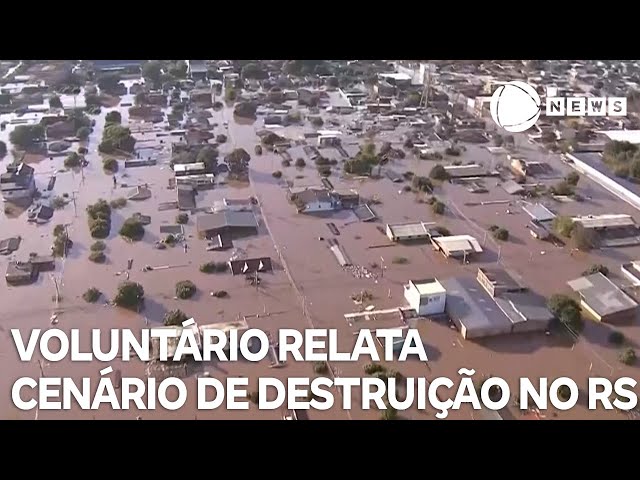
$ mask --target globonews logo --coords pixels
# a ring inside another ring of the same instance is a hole
[[[540,96],[532,86],[524,82],[518,81],[512,81],[499,86],[493,94],[490,103],[490,111],[494,122],[508,132],[515,133],[523,132],[531,128],[538,120],[542,112]],[[546,96],[546,116],[560,117],[607,116],[622,117],[627,115],[627,99],[623,97],[562,97]]]

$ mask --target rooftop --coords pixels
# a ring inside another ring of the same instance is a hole
[[[446,291],[442,284],[435,278],[430,279],[414,280],[409,280],[409,285],[414,287],[420,295],[430,295],[442,293],[446,293]]]
[[[631,309],[637,306],[637,303],[617,286],[609,279],[601,273],[597,273],[591,275],[579,278],[568,282],[568,284],[574,291],[579,293],[585,303],[599,315],[604,316]]]
[[[394,237],[398,238],[407,237],[422,236],[422,235],[426,236],[428,233],[428,227],[434,223],[418,222],[411,222],[413,223],[397,224],[388,224],[387,229],[391,232]]]
[[[573,220],[581,224],[586,228],[595,228],[618,227],[636,226],[635,220],[630,215],[624,214],[606,214],[604,215],[591,215],[574,217]]]
[[[545,298],[530,291],[524,291],[522,292],[508,292],[500,294],[500,296],[493,298],[498,306],[507,316],[513,324],[520,323],[527,321],[549,321],[554,317],[547,307]]]
[[[487,172],[483,166],[474,164],[469,165],[450,165],[444,167],[450,177],[456,178],[457,177],[486,176]]]
[[[197,230],[201,232],[223,228],[256,228],[257,230],[258,224],[255,215],[249,211],[225,211],[211,214],[203,214],[196,217]]]
[[[597,152],[578,152],[570,154],[573,159],[583,163],[595,170],[599,173],[609,178],[622,187],[636,195],[640,196],[640,187],[627,179],[616,177],[602,160],[602,154]]]
[[[506,270],[500,268],[482,267],[477,270],[480,272],[496,287],[509,290],[518,290],[523,289],[519,282],[514,279]]]
[[[527,205],[523,206],[523,210],[533,219],[540,221],[550,221],[556,218],[556,215],[539,202],[535,204]]]
[[[605,136],[610,140],[615,141],[624,141],[629,142],[633,144],[640,144],[640,130],[612,130],[610,131],[602,131],[596,132]]]
[[[473,236],[467,235],[453,235],[451,236],[440,236],[433,239],[442,249],[448,252],[467,252],[482,253],[483,250],[478,241]]]
[[[498,306],[491,296],[473,279],[468,277],[446,279],[442,283],[447,292],[447,311],[449,315],[457,320],[469,330],[488,328],[510,328],[512,322]]]

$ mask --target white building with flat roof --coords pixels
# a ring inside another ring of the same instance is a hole
[[[422,316],[431,315],[436,315],[444,313],[446,300],[446,290],[436,278],[431,279],[415,280],[410,280],[408,284],[404,286],[404,295],[409,305],[417,314]]]

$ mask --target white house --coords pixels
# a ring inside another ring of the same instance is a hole
[[[328,190],[308,189],[293,195],[293,200],[297,208],[299,213],[311,213],[326,212],[334,210],[338,207],[336,199]]]
[[[415,280],[410,280],[408,284],[404,286],[404,295],[410,306],[419,315],[435,315],[444,313],[446,301],[446,290],[436,278],[431,279]]]

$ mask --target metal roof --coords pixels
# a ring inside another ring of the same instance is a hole
[[[233,228],[257,228],[258,224],[255,216],[253,212],[241,211],[224,211],[216,213],[200,215],[196,217],[197,230],[201,232],[218,229],[226,227]]]
[[[574,217],[573,220],[579,223],[586,228],[595,228],[618,227],[635,226],[636,224],[635,220],[630,215],[624,214],[609,214],[607,215],[599,215],[595,216],[593,215]]]
[[[601,273],[597,273],[567,282],[571,289],[579,293],[585,303],[600,316],[610,315],[637,307],[637,303],[610,280]]]
[[[424,235],[428,235],[428,226],[434,223],[418,222],[411,222],[413,223],[399,224],[388,224],[387,227],[395,238],[412,237]]]
[[[478,241],[473,237],[469,235],[455,235],[451,236],[442,236],[432,239],[436,244],[447,253],[458,252],[467,252],[482,253],[483,250]]]
[[[535,204],[523,206],[523,210],[532,218],[539,221],[550,221],[556,218],[556,215],[539,202]]]

